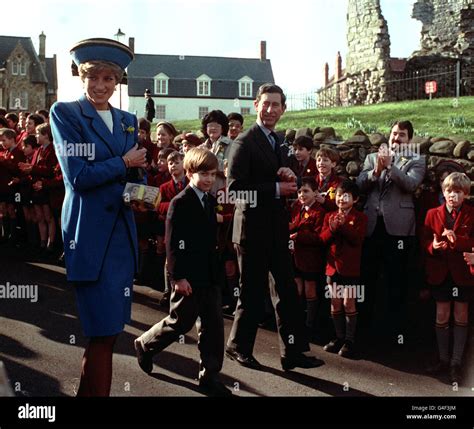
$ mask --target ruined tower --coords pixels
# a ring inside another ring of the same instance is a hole
[[[390,50],[390,38],[387,23],[382,14],[379,0],[348,0],[347,27],[347,37],[348,51],[346,61],[348,104],[369,104],[387,101],[385,83],[389,72]]]

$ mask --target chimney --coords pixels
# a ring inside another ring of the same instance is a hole
[[[43,31],[42,32],[39,36],[39,59],[44,61],[45,59],[45,43],[46,37]]]
[[[267,60],[266,49],[266,41],[261,41],[260,44],[260,61],[265,61]]]
[[[339,51],[337,54],[336,61],[335,78],[335,82],[339,81],[340,78],[342,78],[342,59]]]
[[[131,52],[135,52],[135,41],[134,37],[129,37],[129,48],[133,51]]]
[[[329,66],[327,62],[326,61],[324,68],[324,87],[327,87],[329,82]]]

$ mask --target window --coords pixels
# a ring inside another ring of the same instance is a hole
[[[197,95],[200,96],[210,96],[211,94],[211,79],[206,75],[201,75],[201,76],[197,78]]]
[[[241,110],[241,114],[244,115],[249,115],[250,113],[250,108],[246,107],[242,107]]]
[[[25,76],[26,75],[27,63],[24,61],[18,60],[16,60],[12,62],[12,75],[21,75]]]
[[[154,93],[158,95],[168,95],[168,85],[169,77],[163,73],[160,73],[154,77]]]
[[[12,110],[27,110],[28,108],[28,92],[26,91],[20,91],[12,90],[10,93],[9,108]]]
[[[19,73],[19,62],[17,61],[13,61],[12,64],[12,75],[18,75]]]
[[[239,80],[239,97],[244,98],[252,98],[253,94],[253,80],[247,76],[245,76]]]
[[[202,119],[205,115],[209,113],[209,108],[207,107],[199,107],[199,119]]]
[[[156,118],[160,120],[165,120],[166,118],[166,105],[156,105]]]

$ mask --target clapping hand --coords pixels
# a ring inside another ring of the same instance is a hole
[[[19,169],[24,173],[30,173],[32,169],[32,165],[28,163],[19,162],[18,165]]]
[[[296,182],[297,178],[294,172],[289,168],[285,167],[281,167],[277,172],[277,176],[279,177],[282,182]]]
[[[123,157],[124,161],[128,168],[136,167],[147,168],[146,156],[147,149],[143,148],[139,149],[137,143],[133,148],[128,151]]]
[[[474,248],[472,248],[472,253],[465,252],[463,253],[464,259],[467,263],[469,265],[474,266]]]
[[[442,240],[441,241],[439,237],[437,234],[433,234],[433,249],[438,250],[446,250],[448,246],[448,244],[446,241]]]
[[[445,228],[442,234],[443,237],[446,237],[449,242],[454,245],[456,240],[456,236],[453,230],[448,230]]]

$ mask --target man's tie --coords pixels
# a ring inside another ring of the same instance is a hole
[[[208,218],[209,216],[210,218],[210,208],[209,204],[208,195],[209,194],[205,193],[202,198],[202,199],[204,206],[204,210]]]

